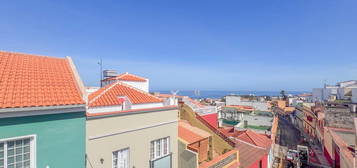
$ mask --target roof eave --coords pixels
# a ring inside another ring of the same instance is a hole
[[[39,115],[56,114],[66,113],[79,112],[85,112],[86,110],[86,105],[84,104],[78,104],[74,105],[67,105],[49,106],[29,107],[9,108],[1,108],[0,111],[0,118],[18,117],[33,116]]]

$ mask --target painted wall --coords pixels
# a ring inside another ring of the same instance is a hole
[[[136,114],[95,118],[91,118],[87,119],[87,150],[88,160],[87,164],[91,164],[93,167],[104,168],[108,168],[112,167],[112,152],[125,148],[129,148],[130,167],[143,168],[149,167],[150,155],[150,142],[154,140],[166,137],[170,137],[170,150],[172,153],[172,168],[177,168],[178,136],[178,121],[177,117],[178,113],[177,109],[170,109],[172,110],[159,111]],[[103,163],[101,163],[100,159],[103,159]]]
[[[124,83],[131,86],[146,92],[149,92],[149,81],[148,78],[146,82],[142,82],[128,81],[121,81]]]
[[[226,103],[227,107],[229,105],[239,105],[250,106],[254,107],[256,110],[265,111],[269,111],[268,104],[267,102],[261,101],[263,102],[257,101],[243,101],[242,102],[241,97],[237,96],[226,96]]]
[[[186,149],[186,145],[182,142],[179,139],[178,144],[178,157],[179,155],[178,162],[178,167],[181,168],[197,168],[198,166],[198,154],[190,150]]]
[[[196,118],[196,114],[195,113],[190,106],[186,105],[183,105],[180,110],[180,119],[187,120],[192,126],[197,127],[205,131],[210,133],[212,136],[212,149],[220,154],[224,153],[224,151],[231,150],[233,149],[233,147],[229,145],[226,141],[219,136],[199,120]]]
[[[48,115],[34,116],[10,118],[4,118],[0,119],[0,139],[30,135],[35,134],[36,136],[36,162],[37,168],[46,168],[47,165],[50,168],[65,168],[70,167],[81,168],[85,167],[85,112],[78,112],[76,113],[69,113]]]

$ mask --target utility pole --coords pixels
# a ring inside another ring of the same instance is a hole
[[[100,58],[100,61],[98,63],[100,67],[100,87],[102,87],[103,74],[102,65],[102,58]]]

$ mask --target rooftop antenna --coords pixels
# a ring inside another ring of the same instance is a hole
[[[327,84],[327,79],[325,79],[323,80],[324,84],[324,88],[326,88]]]
[[[171,91],[171,94],[175,97],[179,91],[180,90],[174,90],[176,91]]]
[[[102,59],[100,56],[100,62],[99,60],[98,64],[100,67],[100,87],[102,87],[103,73],[102,66],[103,64],[102,63]]]

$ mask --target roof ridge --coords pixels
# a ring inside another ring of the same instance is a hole
[[[119,84],[120,85],[124,86],[139,92],[143,94],[147,95],[156,99],[162,101],[161,99],[155,96],[150,94],[150,93],[143,91],[132,86],[124,83],[125,82],[119,81],[117,81],[111,84],[103,91],[95,97],[93,98],[92,99],[89,103],[89,104],[94,102],[95,101],[103,95],[114,87]],[[96,92],[92,93],[93,94]],[[126,96],[128,95],[123,95]],[[100,91],[99,89],[98,91]]]
[[[244,141],[237,138],[234,138],[238,141],[244,143],[253,147],[261,149],[266,150],[265,148],[255,145],[249,143]]]
[[[100,97],[109,90],[115,86],[119,83],[121,82],[119,81],[117,81],[115,82],[110,85],[105,89],[104,88],[106,87],[102,88],[105,90],[102,91],[99,89],[97,92],[101,91],[102,92],[96,96],[91,100],[87,103],[89,104],[92,103]],[[97,93],[95,92],[91,94]]]
[[[47,58],[58,59],[63,59],[65,60],[66,58],[59,57],[53,56],[42,55],[36,54],[30,54],[21,52],[17,52],[11,51],[0,50],[0,54],[1,52],[3,53],[14,54],[18,54],[30,56],[41,57]]]
[[[254,138],[251,137],[250,132],[253,132],[249,130],[248,130],[244,133],[246,133],[249,139],[253,142],[254,142],[255,145],[258,145],[256,141],[255,142]],[[249,132],[248,133],[248,131],[249,131]]]
[[[133,74],[126,72],[120,75],[124,76],[131,75],[135,77],[140,78],[147,80],[147,78],[143,77]]]
[[[123,83],[125,82],[117,81],[121,83],[121,85],[126,86],[140,92],[144,94],[148,94],[147,95],[157,99],[161,100],[161,99],[149,93],[134,87],[130,85]]]

